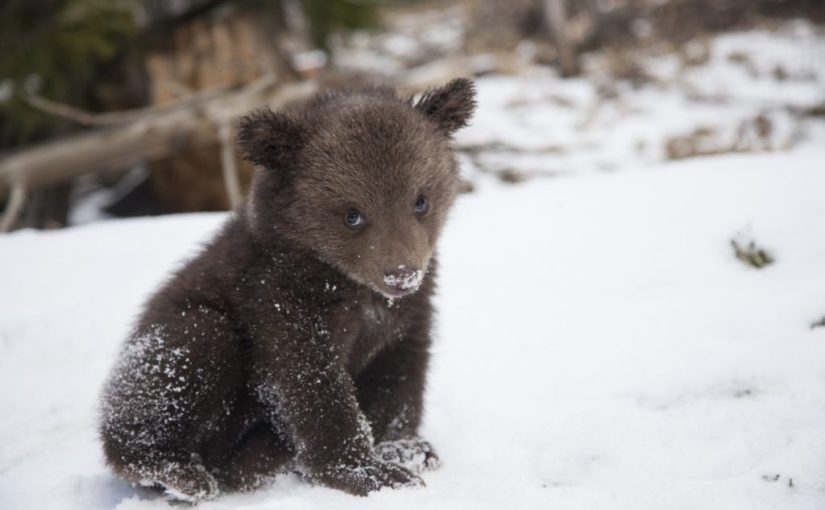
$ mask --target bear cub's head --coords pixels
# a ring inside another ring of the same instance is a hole
[[[322,94],[304,103],[278,113],[264,108],[242,118],[239,128],[239,146],[245,158],[263,169],[256,176],[247,210],[254,233],[264,241],[277,237],[289,239],[310,250],[354,280],[388,297],[399,297],[417,290],[426,272],[446,214],[456,196],[459,181],[457,164],[449,145],[451,134],[468,123],[475,106],[473,82],[458,78],[444,86],[425,93],[417,102],[399,97],[388,87]]]

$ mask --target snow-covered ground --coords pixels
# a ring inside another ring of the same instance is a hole
[[[695,61],[677,53],[626,52],[621,58],[629,59],[642,75],[638,83],[618,80],[607,71],[618,57],[602,54],[585,56],[583,76],[572,79],[560,79],[554,70],[543,67],[526,67],[518,80],[509,76],[491,77],[479,81],[479,114],[473,124],[458,134],[459,147],[472,156],[475,169],[492,173],[519,174],[525,176],[548,176],[620,171],[629,168],[648,167],[669,160],[731,152],[741,153],[786,150],[811,137],[822,121],[813,121],[807,113],[825,103],[825,31],[804,22],[792,22],[775,29],[723,34],[696,45],[693,51],[702,54]]]
[[[825,147],[806,146],[786,153],[713,157],[663,165],[659,168],[534,182],[516,187],[492,186],[461,198],[443,241],[440,311],[424,435],[436,444],[445,462],[440,470],[426,475],[427,489],[386,490],[362,500],[285,476],[268,489],[249,495],[231,495],[200,505],[204,508],[536,508],[695,509],[824,508],[825,492],[825,328],[810,329],[825,313]],[[104,467],[95,433],[95,406],[100,385],[142,300],[224,217],[207,214],[99,223],[52,233],[20,232],[0,238],[0,405],[0,507],[12,509],[142,509],[166,507],[166,502],[116,480]],[[777,261],[761,271],[735,260],[729,239],[747,230]]]
[[[439,316],[423,435],[434,443],[444,462],[441,470],[425,474],[426,489],[386,490],[363,499],[307,484],[290,474],[255,494],[230,495],[199,505],[206,509],[406,508],[539,509],[825,509],[825,327],[811,327],[825,315],[825,122],[803,114],[825,100],[825,70],[806,56],[823,54],[824,39],[798,24],[781,32],[726,35],[712,42],[706,64],[682,68],[663,59],[648,62],[654,82],[603,97],[597,79],[560,80],[547,70],[517,77],[489,77],[479,80],[480,110],[475,123],[456,139],[476,192],[461,196],[442,241]],[[115,355],[143,300],[225,217],[219,213],[101,222],[54,232],[18,232],[0,238],[0,509],[167,509],[167,501],[115,479],[104,466],[96,436],[96,399]],[[752,240],[770,252],[776,262],[759,271],[735,259],[730,240]],[[668,162],[667,141],[680,136],[712,156]],[[527,175],[562,175],[508,186],[489,176],[509,168]]]

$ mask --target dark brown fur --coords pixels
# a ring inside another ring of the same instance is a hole
[[[438,461],[430,445],[417,437],[428,358],[435,270],[434,246],[458,185],[457,166],[448,145],[450,133],[467,123],[474,106],[472,83],[457,79],[441,89],[431,91],[415,104],[381,88],[323,95],[288,111],[275,113],[265,108],[242,119],[238,138],[245,157],[261,167],[247,203],[234,214],[201,253],[185,265],[150,299],[104,390],[101,432],[106,460],[118,475],[132,482],[159,486],[182,499],[196,500],[213,497],[221,490],[251,490],[286,469],[296,469],[314,482],[362,496],[378,488],[422,483],[416,473]],[[400,267],[424,272],[419,289],[395,287],[386,278]],[[357,208],[366,224],[356,230],[345,225],[344,216]],[[425,196],[430,208],[422,215],[414,211],[418,197]]]

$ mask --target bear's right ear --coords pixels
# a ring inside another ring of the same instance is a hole
[[[286,166],[303,143],[305,137],[304,132],[298,120],[283,112],[274,112],[268,107],[264,107],[248,114],[240,119],[237,138],[239,147],[243,158],[255,164],[271,170],[280,169]]]
[[[459,78],[451,81],[443,87],[432,89],[424,93],[416,104],[414,108],[436,123],[443,132],[449,136],[458,129],[467,125],[475,109],[475,87],[471,80],[464,78]]]

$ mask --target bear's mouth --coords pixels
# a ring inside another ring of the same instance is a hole
[[[389,298],[398,298],[406,296],[414,293],[418,288],[404,289],[400,289],[392,287],[384,286],[379,292]]]

